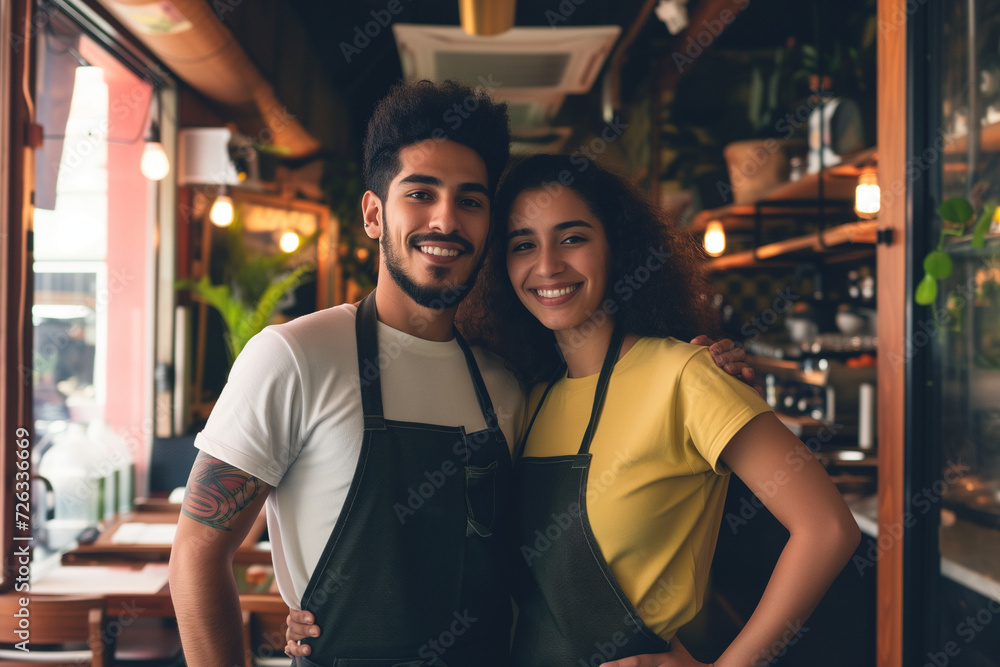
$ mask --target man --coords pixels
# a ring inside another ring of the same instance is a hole
[[[506,665],[511,618],[504,564],[510,454],[523,418],[523,394],[500,360],[480,350],[470,351],[452,327],[457,306],[476,279],[489,229],[491,197],[510,150],[506,108],[484,94],[459,85],[423,83],[397,86],[375,109],[365,142],[363,215],[367,234],[380,242],[380,269],[376,292],[358,305],[342,305],[264,330],[242,352],[206,427],[195,442],[201,451],[192,470],[171,558],[171,592],[189,666],[243,664],[239,604],[231,567],[233,554],[265,501],[276,578],[282,596],[291,608],[309,610],[318,626],[330,629],[301,651],[313,665],[364,659],[366,666],[418,664],[441,658],[449,665]]]

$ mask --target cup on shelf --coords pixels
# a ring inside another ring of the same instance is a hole
[[[789,336],[793,342],[799,343],[808,341],[816,337],[818,333],[818,324],[810,317],[795,315],[790,315],[786,317],[785,323],[788,330]]]

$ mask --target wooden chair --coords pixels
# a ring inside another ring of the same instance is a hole
[[[240,595],[243,623],[243,641],[245,649],[245,667],[264,667],[275,664],[285,666],[289,665],[290,659],[284,655],[286,620],[289,610],[280,596],[269,594]]]
[[[93,667],[109,667],[113,666],[117,632],[109,632],[109,622],[104,599],[54,596],[35,596],[13,593],[0,596],[0,662],[11,667],[42,664],[69,665],[82,665],[89,664]],[[15,648],[15,644],[23,640],[14,632],[26,629],[30,632],[27,652]],[[26,608],[21,606],[21,599],[30,600]],[[22,619],[26,622],[27,628],[22,627]],[[27,618],[23,615],[27,608]]]

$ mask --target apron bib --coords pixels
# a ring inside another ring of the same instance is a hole
[[[388,420],[383,415],[380,376],[361,384],[364,424],[361,454],[343,509],[303,596],[301,608],[312,612],[323,634],[305,641],[313,647],[309,658],[298,658],[296,665],[334,667],[415,667],[419,665],[502,667],[508,665],[511,616],[507,560],[510,453],[473,354],[456,331],[488,429],[467,435],[464,428]],[[356,323],[359,369],[379,367],[376,312],[374,294],[359,303]]]
[[[519,458],[514,471],[514,485],[518,558],[515,597],[519,610],[512,651],[512,662],[519,667],[595,667],[608,661],[641,654],[666,652],[671,645],[648,628],[614,577],[594,537],[587,514],[586,501],[587,480],[592,457],[589,450],[612,373],[625,333],[616,327],[600,373],[590,420],[578,453],[570,456]],[[520,453],[549,391],[562,376],[566,366],[561,367],[546,389],[518,449]]]

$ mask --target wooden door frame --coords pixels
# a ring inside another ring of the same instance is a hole
[[[30,446],[32,426],[32,342],[33,330],[30,314],[32,281],[31,242],[31,197],[33,190],[34,152],[28,142],[33,122],[31,100],[26,98],[26,91],[30,91],[34,24],[31,20],[32,4],[30,0],[14,0],[0,4],[0,34],[5,36],[5,57],[0,58],[0,80],[8,86],[0,93],[0,135],[5,139],[0,150],[0,264],[5,267],[0,273],[0,377],[4,378],[0,408],[0,557],[4,565],[0,575],[0,592],[10,591],[16,583],[19,569],[26,559],[18,557],[15,548],[31,542],[16,541],[15,537],[30,536],[30,530],[15,530],[15,477],[20,446],[26,438]]]
[[[906,505],[905,498],[905,416],[907,371],[906,352],[908,312],[907,249],[911,241],[907,220],[911,184],[907,178],[907,152],[910,124],[907,82],[908,17],[905,0],[878,0],[877,16],[878,28],[877,70],[878,96],[877,110],[878,166],[882,197],[879,219],[881,241],[877,247],[877,283],[879,348],[878,361],[878,440],[879,454],[878,485],[877,640],[877,666],[882,667],[902,667],[904,636],[904,538]]]

